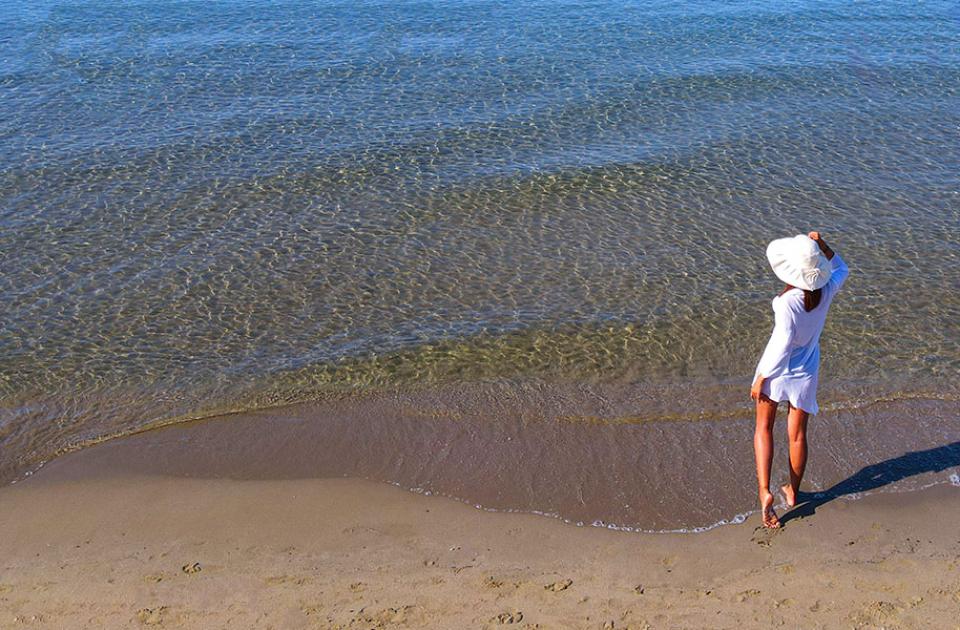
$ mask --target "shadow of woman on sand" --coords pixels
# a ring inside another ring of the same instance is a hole
[[[872,490],[914,475],[929,472],[939,472],[955,466],[960,466],[960,440],[946,445],[925,450],[910,452],[900,456],[867,466],[848,478],[823,491],[814,493],[802,492],[798,493],[797,506],[779,518],[784,525],[791,520],[813,515],[818,507],[842,496]]]

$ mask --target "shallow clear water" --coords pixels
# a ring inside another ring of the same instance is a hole
[[[0,301],[0,476],[10,478],[67,446],[178,419],[400,388],[427,388],[485,381],[616,384],[650,393],[616,415],[626,423],[678,417],[702,421],[750,417],[744,391],[771,326],[769,299],[780,290],[762,255],[768,239],[819,228],[853,268],[851,279],[833,307],[823,341],[825,413],[885,400],[935,399],[948,424],[957,422],[960,310],[960,13],[954,2],[680,3],[564,2],[148,3],[0,3]]]

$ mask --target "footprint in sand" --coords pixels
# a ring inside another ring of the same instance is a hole
[[[388,607],[363,619],[369,623],[374,623],[378,628],[390,625],[406,625],[408,622],[408,616],[415,607],[412,605],[403,605],[395,607]]]
[[[270,576],[264,579],[266,584],[274,586],[288,584],[298,586],[302,586],[311,582],[313,580],[309,577],[305,576],[278,575],[276,576]]]
[[[545,590],[553,592],[557,592],[564,591],[572,585],[573,581],[570,579],[565,579],[544,586]]]
[[[14,623],[19,624],[31,624],[38,623],[42,624],[45,623],[45,618],[41,615],[31,615],[29,618],[24,615],[18,615],[14,617]]]
[[[523,613],[519,611],[515,611],[513,612],[507,612],[501,613],[495,617],[495,621],[500,624],[510,624],[519,623],[523,618]]]
[[[849,615],[849,620],[859,627],[870,625],[876,625],[885,626],[896,625],[899,620],[900,613],[903,612],[904,608],[895,603],[884,601],[876,601]]]
[[[678,560],[677,556],[664,556],[660,561],[660,563],[666,572],[671,574]]]
[[[483,583],[485,587],[493,589],[499,588],[504,585],[504,581],[497,580],[491,576],[489,576],[484,579]]]
[[[762,527],[756,527],[750,540],[763,547],[770,547],[772,542],[783,530],[783,528],[768,528],[760,526]]]
[[[161,606],[154,608],[144,608],[137,611],[136,616],[139,622],[144,625],[159,625],[163,623],[163,619],[167,606]]]
[[[321,614],[325,609],[324,604],[303,604],[299,607],[302,613],[307,616],[315,616]]]

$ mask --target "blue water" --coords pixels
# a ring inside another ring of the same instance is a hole
[[[24,469],[64,447],[171,420],[408,384],[426,386],[491,379],[665,383],[689,393],[693,406],[726,416],[743,412],[742,387],[769,332],[769,298],[779,290],[763,259],[764,243],[776,237],[819,228],[854,268],[846,299],[837,302],[824,343],[836,403],[957,393],[960,245],[960,10],[956,2],[161,2],[0,2],[0,383],[0,476]]]

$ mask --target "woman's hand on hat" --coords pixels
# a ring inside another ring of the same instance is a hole
[[[817,231],[812,231],[808,233],[809,238],[815,241],[822,252],[829,261],[835,256],[833,251],[821,236],[821,234]]]

